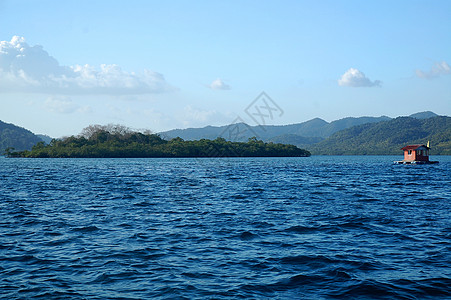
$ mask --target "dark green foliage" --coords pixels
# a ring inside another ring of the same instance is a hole
[[[52,140],[49,145],[39,142],[29,151],[15,152],[9,152],[8,157],[90,157],[94,158],[107,157],[286,157],[299,157],[310,156],[309,152],[292,145],[265,143],[252,137],[248,142],[231,142],[221,138],[213,140],[202,139],[197,141],[185,141],[180,138],[175,138],[169,141],[162,139],[159,135],[155,134],[136,132],[103,126],[90,126],[78,137],[73,136],[60,140]]]
[[[400,117],[387,121],[376,123],[370,123],[352,127],[336,133],[329,138],[317,144],[311,146],[309,149],[313,154],[320,155],[381,155],[388,154],[393,155],[402,154],[400,148],[409,144],[426,144],[429,140],[432,148],[431,155],[451,155],[451,117],[438,117],[420,119],[409,117]]]
[[[24,150],[31,149],[33,145],[34,145],[42,140],[31,132],[23,128],[10,124],[0,121],[0,156],[8,149],[9,153],[14,149],[19,151]]]

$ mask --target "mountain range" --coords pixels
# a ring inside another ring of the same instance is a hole
[[[317,118],[302,123],[287,125],[273,125],[251,126],[244,123],[240,123],[223,126],[209,126],[202,128],[177,129],[159,133],[167,139],[178,137],[186,140],[211,139],[222,137],[229,140],[244,141],[254,136],[266,142],[292,144],[310,151],[314,154],[330,154],[334,155],[355,154],[399,154],[399,148],[406,144],[417,143],[425,143],[429,140],[435,145],[434,154],[451,154],[451,126],[449,117],[441,117],[430,111],[426,111],[413,114],[407,117],[390,118],[386,116],[374,117],[349,117],[330,122]]]
[[[178,137],[186,140],[215,139],[220,137],[233,141],[246,141],[252,137],[268,142],[291,144],[308,150],[314,154],[331,155],[374,154],[399,154],[399,148],[407,144],[418,143],[425,143],[431,141],[433,149],[432,153],[451,155],[451,117],[441,116],[429,111],[413,114],[407,117],[390,118],[386,116],[374,117],[350,117],[330,122],[317,118],[302,123],[286,125],[273,125],[253,126],[243,123],[237,123],[224,126],[208,126],[200,128],[176,129],[159,133],[162,138],[169,139]],[[0,121],[0,155],[7,147],[12,147],[18,150],[29,150],[32,146],[41,141],[49,143],[51,138],[44,135],[36,135],[26,129]]]
[[[218,137],[223,137],[227,139],[235,139],[239,141],[246,141],[250,138],[255,136],[259,139],[266,141],[272,141],[272,139],[299,138],[315,138],[305,140],[314,143],[328,137],[334,133],[350,127],[367,123],[374,123],[389,120],[391,119],[385,115],[380,117],[364,117],[354,118],[350,117],[334,121],[329,123],[322,119],[317,118],[301,123],[286,125],[272,125],[250,126],[244,123],[239,123],[223,126],[209,126],[201,128],[176,129],[159,133],[164,137],[169,138],[179,137],[186,140],[209,139],[214,139]]]

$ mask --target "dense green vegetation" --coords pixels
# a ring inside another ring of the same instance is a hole
[[[352,127],[336,133],[327,139],[308,148],[315,155],[383,155],[387,154],[394,155],[402,155],[401,147],[410,144],[425,144],[430,141],[432,150],[431,155],[451,155],[451,117],[439,117],[420,119],[409,117],[400,117],[387,121],[376,123],[370,123]]]
[[[0,154],[4,152],[8,148],[13,148],[17,150],[22,150],[31,149],[31,147],[42,140],[31,132],[23,128],[10,124],[0,121]]]
[[[90,157],[94,158],[113,157],[286,157],[299,157],[310,156],[309,152],[292,145],[265,143],[252,137],[248,142],[231,142],[221,138],[213,140],[202,139],[197,141],[185,141],[179,137],[168,141],[156,134],[137,132],[132,131],[122,126],[103,126],[95,125],[87,128],[77,137],[73,136],[59,140],[54,139],[47,146],[41,141],[30,150],[18,152],[8,151],[6,156],[13,157]]]

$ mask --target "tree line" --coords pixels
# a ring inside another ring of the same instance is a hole
[[[11,148],[6,149],[5,155],[9,157],[59,158],[124,158],[147,157],[303,157],[310,156],[310,152],[292,145],[270,143],[266,143],[254,137],[245,142],[232,142],[219,137],[214,140],[203,139],[192,141],[185,141],[180,138],[165,140],[158,135],[147,131],[141,132],[132,130],[122,125],[91,125],[83,130],[80,135],[58,139],[54,139],[47,145],[42,141],[33,146],[31,150],[15,151]]]

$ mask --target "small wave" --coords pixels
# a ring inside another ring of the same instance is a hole
[[[339,289],[335,292],[329,294],[329,296],[340,299],[347,298],[358,298],[367,297],[372,299],[375,298],[412,299],[418,299],[424,297],[451,296],[451,291],[448,286],[451,286],[451,279],[447,278],[433,278],[435,279],[430,279],[415,281],[403,279],[387,282],[382,282],[374,280],[364,280]]]
[[[274,224],[273,223],[269,223],[264,221],[256,221],[252,223],[252,226],[255,226],[257,228],[269,228],[274,226]]]
[[[156,204],[154,203],[152,203],[148,201],[144,201],[136,203],[132,204],[135,206],[144,207],[152,206]]]
[[[70,240],[72,239],[56,239],[54,240],[49,241],[45,244],[48,246],[57,246],[66,244],[72,241]]]
[[[331,278],[335,280],[348,280],[352,278],[352,276],[348,273],[349,271],[350,270],[340,267],[327,271],[327,277]]]
[[[329,225],[309,226],[302,226],[298,225],[290,227],[284,230],[286,232],[290,232],[300,234],[310,234],[325,233],[330,234],[342,232],[345,230],[350,229],[355,229],[359,228],[356,224],[350,223],[344,223],[340,224]]]
[[[190,278],[200,279],[204,279],[215,278],[216,276],[216,275],[211,273],[205,272],[195,272],[197,273],[189,272],[184,272],[180,275]]]
[[[84,298],[81,294],[74,291],[67,290],[65,291],[48,291],[39,293],[34,297],[32,298],[45,299],[57,299]],[[24,292],[26,291],[21,291]]]
[[[113,282],[113,280],[109,274],[103,273],[99,275],[90,283],[103,283],[101,284],[109,283]]]
[[[107,258],[126,258],[124,259],[132,258],[148,260],[154,260],[162,257],[166,255],[165,253],[161,252],[162,251],[158,249],[148,248],[141,248],[143,249],[138,249],[127,251],[112,253],[108,255],[107,254]]]
[[[393,282],[394,285],[399,288],[407,288],[412,291],[411,295],[412,294],[418,297],[425,296],[451,296],[451,279],[442,277],[443,278],[434,278],[419,280],[415,280],[402,279],[394,281]]]
[[[131,237],[132,239],[145,240],[149,239],[149,235],[148,235],[144,233],[137,233],[132,236]]]
[[[93,225],[89,226],[87,226],[74,228],[73,227],[72,231],[79,232],[93,232],[101,229],[99,229],[99,228]]]
[[[54,263],[54,261],[53,260],[45,259],[40,258],[33,255],[26,254],[26,255],[13,256],[9,257],[0,257],[0,261],[10,261],[24,263],[31,265],[50,265]]]
[[[393,292],[394,286],[387,284],[382,283],[372,280],[365,280],[339,289],[335,292],[329,293],[329,297],[330,296],[334,298],[345,299],[356,299],[364,297],[371,297],[375,298],[386,297],[390,297],[394,299],[406,299],[404,298],[399,298],[399,293]]]
[[[359,270],[363,271],[376,270],[381,269],[381,266],[373,262],[361,258],[354,260],[344,257],[339,256],[331,257],[320,255],[300,255],[296,256],[289,256],[281,258],[280,261],[281,263],[292,267],[297,268],[301,266],[306,269],[320,269],[324,268],[329,269],[335,266],[339,266],[338,269],[332,269],[331,273],[332,272],[348,272],[352,270]],[[341,275],[346,276],[345,273]],[[345,269],[342,269],[344,265]]]
[[[62,236],[63,234],[59,232],[50,231],[46,231],[44,234],[44,235],[49,236]]]
[[[325,278],[321,276],[315,275],[310,275],[300,274],[291,277],[287,280],[283,280],[279,283],[276,285],[281,286],[282,286],[286,288],[296,287],[300,285],[314,284],[318,284],[324,281]]]
[[[284,231],[288,232],[292,232],[302,234],[306,234],[315,233],[319,231],[324,230],[324,226],[311,227],[307,226],[303,226],[297,225],[299,226],[293,226],[286,229]]]
[[[240,234],[239,233],[239,238],[242,240],[251,240],[257,237],[258,237],[258,235],[248,231],[245,231]]]
[[[325,256],[320,255],[316,256],[312,255],[299,255],[297,256],[289,256],[281,258],[280,261],[282,264],[294,266],[304,266],[307,268],[319,268],[328,266],[336,262],[336,261],[332,259]]]
[[[20,256],[4,257],[0,257],[0,260],[12,261],[21,262],[28,262],[32,261],[36,259],[35,256],[31,255],[18,255]]]
[[[361,197],[363,198],[357,200],[357,201],[365,203],[369,203],[376,202],[380,201],[380,199],[374,198],[368,198],[365,196]]]
[[[246,284],[242,285],[239,289],[239,295],[243,298],[253,298],[257,297],[268,298],[279,298],[276,296],[279,292],[283,292],[292,290],[293,298],[296,294],[298,296],[294,298],[300,297],[298,292],[306,287],[313,288],[320,285],[324,283],[326,279],[324,277],[317,275],[299,274],[287,277],[281,279],[276,282],[264,284]]]

